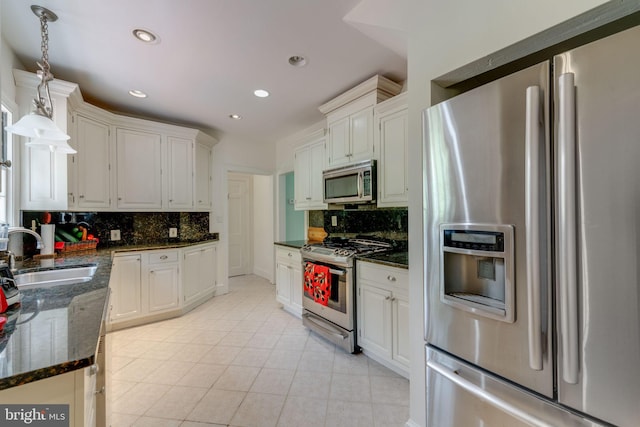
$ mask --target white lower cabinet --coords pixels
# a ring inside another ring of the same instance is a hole
[[[88,367],[57,375],[0,391],[0,403],[5,404],[17,404],[27,408],[31,405],[38,405],[61,404],[69,405],[68,419],[62,424],[72,427],[92,427],[105,425],[105,419],[96,420],[96,397],[102,392],[96,389],[96,374],[101,367],[93,366]]]
[[[151,252],[146,257],[147,262],[143,274],[143,278],[146,278],[148,282],[146,288],[147,293],[146,298],[148,303],[147,310],[148,313],[155,313],[178,308],[179,302],[179,275],[178,250]]]
[[[357,261],[357,316],[358,344],[368,356],[406,377],[409,378],[410,361],[409,330],[408,271],[400,268],[385,266],[368,262]]]
[[[288,247],[275,245],[276,257],[276,300],[282,304],[284,309],[298,316],[302,315],[302,293],[303,283],[301,254],[299,250]]]
[[[204,297],[214,294],[216,289],[217,261],[217,248],[215,244],[202,244],[183,250],[183,275],[182,279],[183,287],[183,305],[189,305],[200,300]]]
[[[177,249],[170,250],[148,251],[132,254],[115,255],[110,279],[111,297],[111,308],[109,318],[111,324],[134,321],[151,315],[179,309],[179,258]]]
[[[109,323],[115,323],[136,318],[142,315],[141,278],[141,254],[135,254],[131,255],[118,255],[114,256],[109,285],[111,289]]]

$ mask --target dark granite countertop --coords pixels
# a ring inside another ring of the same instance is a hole
[[[308,243],[308,241],[304,240],[298,240],[294,241],[285,241],[275,242],[274,244],[282,246],[285,246],[298,249],[302,248],[304,245]]]
[[[191,246],[197,244],[210,243],[219,241],[218,236],[216,232],[213,236],[197,240],[177,240],[173,241],[171,240],[159,242],[154,242],[116,246],[112,246],[108,249],[115,253],[122,252],[126,252],[150,250],[170,249],[175,248],[181,248]]]
[[[408,251],[398,251],[396,252],[386,252],[380,253],[361,256],[357,256],[358,260],[394,267],[408,269]]]
[[[88,282],[45,287],[21,288],[21,305],[6,312],[8,320],[0,337],[0,390],[24,384],[89,366],[95,362],[95,354],[108,301],[112,254],[121,251],[134,251],[186,247],[191,245],[213,241],[218,239],[204,239],[206,240],[152,243],[136,245],[118,246],[86,252],[60,255],[53,259],[25,260],[16,263],[17,274],[33,271],[53,269],[91,264],[96,265],[97,269],[92,279]]]
[[[21,288],[21,305],[6,312],[8,320],[0,337],[0,389],[8,388],[89,366],[94,363],[96,350],[102,324],[103,315],[108,298],[108,287],[111,268],[111,253],[108,249],[78,254],[61,256],[54,259],[30,260],[16,263],[17,274],[31,271],[53,269],[68,266],[95,264],[97,268],[92,280],[82,283],[45,287]]]

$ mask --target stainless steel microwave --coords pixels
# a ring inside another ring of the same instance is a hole
[[[367,160],[336,168],[323,171],[324,195],[324,203],[335,204],[370,203],[375,201],[376,191],[376,160]]]

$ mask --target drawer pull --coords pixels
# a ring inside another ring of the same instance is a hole
[[[167,255],[163,255],[159,258],[162,260],[164,260],[168,259],[168,256]]]
[[[388,275],[387,278],[388,281],[395,282],[396,280],[395,276]]]

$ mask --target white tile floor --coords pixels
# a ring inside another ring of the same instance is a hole
[[[408,381],[363,355],[350,355],[304,328],[299,319],[282,310],[275,300],[275,286],[258,276],[241,276],[230,279],[230,294],[216,297],[182,317],[112,333],[111,426],[116,427],[136,426],[173,427],[235,426],[239,427],[264,426],[302,427],[377,426],[402,427],[409,418],[409,386]]]

